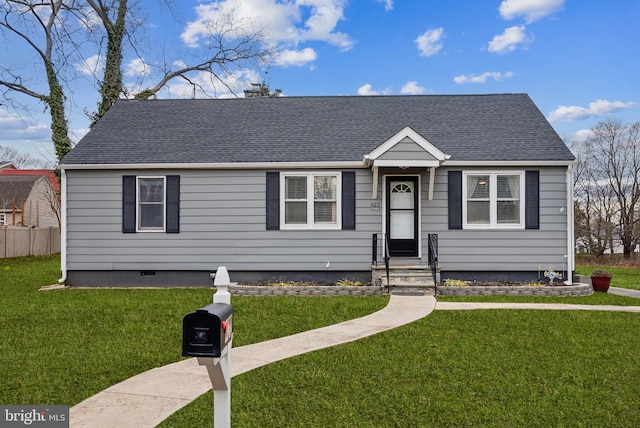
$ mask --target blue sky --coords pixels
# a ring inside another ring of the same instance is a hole
[[[139,35],[138,58],[130,48],[126,53],[126,84],[133,89],[153,80],[160,64],[187,61],[204,51],[207,24],[232,11],[243,23],[261,27],[266,41],[279,52],[268,66],[237,69],[226,83],[239,94],[253,82],[267,81],[272,89],[281,88],[285,96],[528,93],[562,138],[584,137],[598,121],[611,117],[630,122],[640,121],[640,44],[638,40],[640,0],[454,0],[450,1],[432,0],[268,0],[178,1],[175,15],[157,7],[157,1],[142,0],[139,16],[144,18]],[[23,97],[15,96],[27,106],[27,111],[8,109],[5,102],[0,108],[0,144],[52,160],[48,115],[43,106]],[[69,67],[75,73],[69,103],[70,126],[75,140],[87,133],[89,121],[83,111],[94,111],[98,95],[94,85],[100,74],[101,57],[95,45],[87,43]],[[0,48],[0,67],[20,66],[37,87],[39,73],[26,66],[33,57],[28,49],[5,33]],[[184,97],[185,86],[176,80],[161,96]],[[203,76],[192,75],[219,97],[231,96],[225,88],[212,86]]]

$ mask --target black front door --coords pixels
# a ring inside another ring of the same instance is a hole
[[[386,230],[389,237],[389,248],[390,256],[394,257],[418,257],[418,210],[419,204],[418,177],[414,176],[405,177],[401,176],[395,176],[393,177],[387,177],[386,192]]]

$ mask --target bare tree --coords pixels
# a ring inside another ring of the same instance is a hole
[[[31,167],[39,169],[45,167],[45,162],[41,160],[35,158],[28,154],[20,153],[16,150],[8,146],[0,145],[0,161],[4,161],[12,163],[15,166],[20,169],[27,168]]]
[[[271,53],[264,42],[261,31],[255,30],[232,15],[224,16],[217,22],[210,23],[210,37],[199,51],[201,55],[189,62],[165,60],[154,66],[159,70],[155,81],[132,92],[126,92],[123,83],[123,54],[126,43],[137,53],[138,47],[134,35],[141,22],[129,0],[89,0],[82,2],[75,0],[2,0],[0,4],[0,30],[23,42],[38,57],[42,67],[37,77],[29,80],[27,71],[9,65],[10,55],[0,59],[0,95],[11,105],[18,103],[11,95],[17,93],[41,101],[50,112],[52,139],[58,161],[72,148],[66,112],[67,94],[73,94],[74,77],[78,74],[70,65],[73,59],[80,59],[82,49],[87,43],[95,41],[99,50],[106,39],[105,69],[99,84],[100,98],[98,110],[92,118],[93,124],[103,116],[118,98],[125,96],[140,98],[154,97],[174,79],[181,78],[191,86],[193,95],[208,93],[201,80],[193,78],[194,73],[207,73],[211,81],[232,90],[225,80],[235,67],[254,65],[268,58]],[[86,29],[92,30],[95,15],[105,33],[96,40],[86,37]],[[43,90],[37,85],[41,81],[47,81],[47,90]],[[171,0],[164,0],[168,10],[172,10]],[[167,55],[160,47],[161,57]]]
[[[592,130],[592,136],[583,143],[583,170],[576,187],[578,200],[583,202],[588,225],[592,228],[590,236],[594,237],[603,232],[609,247],[613,247],[614,240],[621,244],[624,258],[629,258],[640,241],[638,212],[640,208],[640,122],[629,125],[617,120],[606,120],[597,124]]]
[[[101,99],[96,114],[92,117],[94,125],[122,95],[128,95],[141,100],[156,96],[173,79],[179,78],[191,84],[193,97],[198,93],[207,93],[206,89],[197,80],[189,78],[192,73],[205,72],[214,80],[232,90],[225,82],[225,77],[229,75],[233,67],[251,64],[266,60],[272,53],[265,45],[261,31],[253,28],[247,30],[247,24],[230,14],[209,25],[209,37],[200,58],[189,64],[180,61],[180,67],[174,68],[177,61],[165,61],[160,67],[160,77],[154,82],[131,94],[126,93],[122,76],[124,43],[133,32],[132,26],[138,21],[129,15],[129,0],[86,0],[99,18],[105,31],[107,42],[104,76],[100,86]]]
[[[47,83],[48,93],[36,89],[37,85],[37,79],[33,82],[27,83],[20,74],[6,67],[0,67],[0,87],[4,87],[3,95],[6,100],[9,92],[16,92],[36,99],[45,104],[50,111],[52,138],[57,158],[61,159],[71,148],[71,142],[68,136],[68,123],[65,111],[65,96],[59,75],[59,69],[55,59],[65,56],[55,50],[62,46],[62,33],[65,11],[69,11],[69,7],[61,0],[38,1],[26,0],[6,0],[0,4],[0,29],[7,31],[23,41],[28,47],[34,51],[41,62],[42,68],[42,75]]]

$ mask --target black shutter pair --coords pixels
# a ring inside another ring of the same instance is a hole
[[[448,171],[448,217],[449,229],[463,229],[462,212],[463,197],[462,192],[462,171]],[[535,170],[527,170],[525,173],[525,229],[539,229],[539,171]]]
[[[180,219],[180,175],[170,175],[166,177],[166,233],[179,233]],[[136,233],[136,176],[131,175],[123,176],[123,189],[122,226],[122,233]]]
[[[279,230],[280,214],[280,171],[266,171],[266,230]],[[342,230],[355,230],[356,215],[355,214],[355,171],[342,171],[342,197],[341,201],[342,209]]]

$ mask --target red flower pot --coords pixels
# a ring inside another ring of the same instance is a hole
[[[606,292],[607,292],[610,286],[611,278],[607,277],[591,277],[592,286],[595,291]]]

